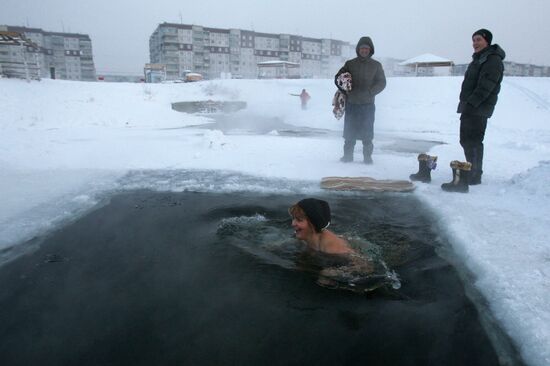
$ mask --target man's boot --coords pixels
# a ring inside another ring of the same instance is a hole
[[[344,147],[344,154],[340,159],[340,161],[345,163],[354,161],[353,160],[353,155],[355,144],[355,140],[345,140]]]
[[[435,169],[437,165],[437,156],[431,156],[424,153],[418,155],[419,169],[417,173],[410,175],[410,180],[415,181],[419,181],[425,183],[431,182],[431,170]]]
[[[364,164],[369,164],[367,165],[373,164],[372,154],[373,150],[373,145],[372,141],[367,140],[363,140],[362,142],[363,144],[363,148]]]
[[[476,185],[481,184],[482,169],[483,155],[483,144],[481,147],[473,148],[471,154],[472,158],[471,162],[472,164],[472,168],[469,179],[469,185]]]
[[[445,191],[450,192],[454,192],[467,193],[469,190],[468,183],[469,175],[471,168],[471,163],[467,162],[462,162],[455,160],[450,163],[450,165],[453,171],[453,179],[451,182],[442,184],[441,188]]]

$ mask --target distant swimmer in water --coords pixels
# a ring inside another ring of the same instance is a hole
[[[292,226],[295,231],[295,237],[300,240],[304,241],[309,249],[329,254],[353,254],[355,252],[346,240],[327,229],[330,224],[331,214],[329,204],[325,201],[313,198],[307,198],[298,202],[289,208],[289,213],[292,218]]]

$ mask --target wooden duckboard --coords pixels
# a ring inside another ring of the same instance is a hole
[[[415,189],[413,182],[402,180],[379,180],[369,177],[323,177],[321,180],[321,188],[333,190],[355,190],[362,191],[385,192],[409,192]]]

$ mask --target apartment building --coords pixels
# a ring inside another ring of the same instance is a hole
[[[40,70],[37,54],[35,50],[39,47],[19,33],[0,30],[0,75],[10,77],[30,79],[40,79]]]
[[[24,51],[28,54],[24,56],[11,53],[9,62],[22,62],[22,56],[36,61],[40,77],[73,80],[96,81],[96,73],[93,58],[92,45],[90,37],[84,34],[54,32],[50,32],[37,28],[32,28],[13,26],[0,26],[0,31],[19,34],[24,38],[32,42],[37,47],[26,47]],[[5,46],[0,45],[0,53]],[[28,56],[32,53],[32,57]]]
[[[221,78],[230,76],[236,78],[255,78],[259,76],[258,63],[268,61],[287,61],[299,64],[299,76],[303,78],[331,78],[346,60],[355,56],[355,47],[346,42],[337,40],[309,38],[295,35],[263,33],[248,30],[211,28],[195,25],[162,23],[155,30],[149,39],[150,63],[166,65],[166,79],[171,80],[180,78],[188,71],[201,73],[207,78]]]
[[[550,77],[550,66],[547,66],[519,63],[511,61],[503,61],[504,69],[504,75],[507,76],[530,77]],[[459,76],[463,76],[468,68],[469,64],[459,64],[453,66],[452,71],[452,75]]]
[[[509,61],[504,61],[504,76],[518,76],[541,77],[550,77],[550,66],[543,66],[530,64],[526,64]]]

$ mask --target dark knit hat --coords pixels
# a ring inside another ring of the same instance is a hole
[[[485,29],[480,29],[473,33],[472,38],[476,35],[479,35],[485,39],[489,45],[491,45],[493,36],[491,32],[489,30]]]
[[[312,224],[315,228],[317,232],[321,232],[321,230],[326,228],[329,226],[331,218],[331,214],[329,205],[326,201],[313,198],[307,198],[298,202],[297,204],[305,213],[307,217]]]

